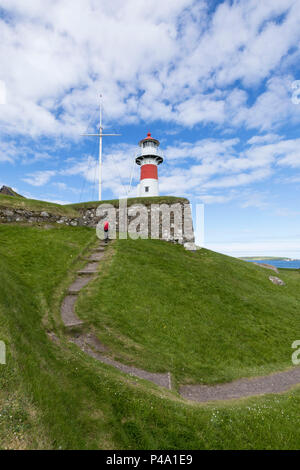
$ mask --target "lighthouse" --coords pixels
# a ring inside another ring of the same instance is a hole
[[[138,197],[151,197],[159,195],[158,180],[158,165],[163,162],[163,157],[159,153],[158,149],[160,142],[152,137],[150,131],[146,138],[141,140],[139,143],[141,150],[135,161],[137,165],[141,166],[140,178],[140,182],[138,186]]]

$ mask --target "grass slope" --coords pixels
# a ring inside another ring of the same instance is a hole
[[[31,199],[27,199],[22,197],[14,197],[2,194],[0,194],[0,209],[21,209],[38,212],[45,211],[49,212],[51,214],[72,217],[78,217],[82,210],[96,208],[101,204],[111,204],[115,207],[118,207],[119,203],[119,199],[100,201],[95,201],[71,204],[67,205],[62,205],[49,202]],[[162,203],[173,204],[179,202],[188,203],[188,199],[169,196],[160,196],[158,197],[153,197],[127,198],[127,205],[128,207],[134,204],[164,204]]]
[[[127,205],[128,207],[135,204],[142,204],[146,205],[151,204],[174,204],[178,202],[185,203],[189,203],[188,199],[171,196],[159,196],[155,197],[145,197],[127,198]],[[110,204],[115,207],[119,207],[119,199],[115,199],[113,200],[106,200],[101,202],[97,201],[86,202],[68,205],[64,206],[78,210],[96,208],[101,204]]]
[[[291,343],[300,336],[300,271],[280,272],[281,277],[286,283],[285,287],[273,285],[268,278],[271,272],[246,262],[203,249],[193,253],[185,251],[183,247],[155,240],[118,240],[115,246],[115,254],[102,279],[91,286],[88,298],[82,296],[76,311],[81,317],[95,327],[101,340],[110,346],[117,358],[152,371],[171,371],[180,383],[212,383],[229,381],[244,376],[253,376],[291,367]]]
[[[299,446],[300,430],[298,425],[299,417],[300,393],[298,388],[287,394],[206,406],[186,403],[174,393],[164,391],[148,383],[122,374],[110,367],[93,360],[65,340],[65,332],[59,317],[59,306],[64,290],[73,278],[68,273],[75,272],[82,263],[81,256],[95,241],[94,231],[84,228],[58,227],[48,230],[37,227],[20,227],[6,225],[0,227],[0,338],[7,343],[7,365],[0,365],[0,448],[78,449],[95,448],[141,449],[282,448],[295,448]],[[156,247],[137,242],[135,246],[130,243],[122,249],[123,262],[128,263],[127,257],[146,249],[148,263],[140,265],[141,270],[152,270],[155,266],[149,267],[149,255]],[[167,262],[173,269],[172,249],[177,256],[178,247],[170,246],[170,251],[162,260],[156,272],[164,272]],[[118,296],[118,273],[108,272],[110,279],[115,275],[114,293]],[[58,343],[52,342],[47,334],[50,330],[55,332],[59,339]],[[175,280],[171,270],[165,279],[166,287]],[[105,299],[101,299],[101,306],[105,305]],[[184,269],[186,261],[181,257]],[[149,298],[149,309],[153,301]],[[211,341],[216,342],[212,333]],[[295,286],[298,281],[295,274]]]
[[[28,199],[20,197],[14,197],[0,194],[0,209],[21,209],[31,211],[38,211],[36,212],[46,211],[54,215],[57,215],[73,217],[79,216],[76,210],[71,207],[48,202],[31,199]]]

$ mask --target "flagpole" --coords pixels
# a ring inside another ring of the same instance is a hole
[[[105,136],[119,136],[122,134],[113,134],[103,133],[102,120],[102,107],[103,109],[102,102],[102,95],[100,95],[100,123],[99,134],[90,133],[86,134],[80,134],[83,136],[90,136],[99,137],[99,177],[98,192],[98,196],[100,202],[102,199],[102,138]]]
[[[100,123],[99,142],[99,194],[98,196],[100,202],[102,199],[102,95],[100,95]]]

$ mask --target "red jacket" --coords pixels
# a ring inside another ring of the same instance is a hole
[[[106,221],[104,225],[104,231],[108,231],[109,229],[109,223]]]

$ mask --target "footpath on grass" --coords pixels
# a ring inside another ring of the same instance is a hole
[[[96,336],[91,333],[85,333],[75,333],[71,336],[70,341],[76,344],[85,352],[96,359],[104,363],[112,366],[124,372],[152,382],[160,386],[171,389],[171,378],[170,373],[152,373],[133,367],[128,366],[107,357],[108,348],[101,343]],[[84,268],[77,272],[77,277],[69,288],[66,296],[63,301],[61,308],[61,315],[64,325],[69,328],[81,326],[83,323],[77,316],[75,312],[75,305],[80,291],[90,282],[95,279],[99,270],[100,263],[104,255],[105,243],[101,242],[96,248],[88,259],[88,263]]]
[[[87,260],[86,266],[77,272],[77,278],[69,287],[67,294],[63,300],[61,307],[61,315],[64,325],[70,329],[71,336],[69,340],[78,346],[86,353],[97,360],[116,368],[123,372],[151,382],[157,385],[172,390],[172,381],[170,372],[166,373],[153,373],[118,362],[109,357],[109,348],[101,343],[95,335],[89,332],[81,332],[80,328],[76,328],[76,332],[72,332],[73,327],[80,327],[84,325],[83,321],[79,319],[75,312],[75,305],[80,291],[90,282],[96,278],[107,246],[104,242],[100,242]],[[185,399],[202,403],[216,401],[235,399],[267,394],[281,393],[287,391],[292,387],[300,384],[300,367],[294,367],[289,370],[269,375],[246,379],[240,379],[230,383],[209,386],[207,385],[187,385],[179,387],[179,393]]]

